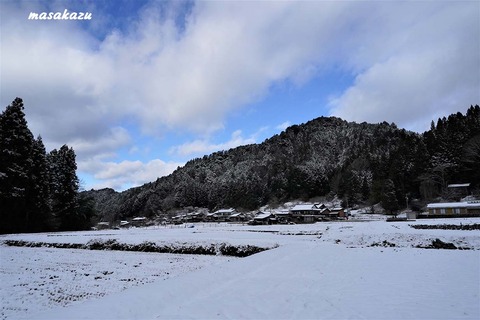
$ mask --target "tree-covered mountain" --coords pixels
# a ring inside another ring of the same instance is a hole
[[[447,183],[470,182],[472,190],[480,190],[480,107],[472,105],[465,114],[457,113],[432,123],[431,129],[423,134],[410,132],[387,123],[374,124],[349,122],[333,117],[321,117],[300,125],[295,125],[261,143],[243,146],[194,159],[168,176],[162,177],[153,182],[118,193],[111,189],[85,191],[85,196],[94,197],[96,210],[101,218],[111,220],[139,215],[150,216],[185,207],[206,207],[211,209],[223,207],[251,210],[266,204],[274,205],[293,199],[307,200],[317,196],[336,195],[350,205],[382,202],[392,212],[406,205],[406,199],[430,200],[440,196],[448,196]]]

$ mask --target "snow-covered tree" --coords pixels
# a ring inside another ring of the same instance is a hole
[[[399,205],[395,191],[395,187],[394,182],[390,179],[386,179],[383,184],[383,188],[381,204],[384,209],[389,213],[392,214],[396,214],[397,210],[399,209]]]
[[[43,231],[51,228],[51,213],[50,200],[49,177],[46,154],[45,148],[41,137],[40,136],[35,140],[33,141],[32,154],[32,166],[29,174],[30,184],[27,195],[27,208],[26,212],[27,216],[28,231]]]
[[[66,145],[63,145],[59,150],[53,149],[47,157],[49,165],[50,177],[50,187],[53,213],[56,223],[56,227],[60,230],[74,230],[79,229],[78,225],[82,222],[82,217],[77,213],[78,207],[78,201],[77,196],[79,188],[79,180],[76,174],[77,165],[75,159],[76,158],[74,150]]]
[[[0,219],[1,223],[0,232],[5,233],[26,231],[28,227],[27,204],[27,196],[31,181],[29,174],[32,168],[33,162],[32,156],[33,144],[34,139],[32,134],[28,127],[24,112],[23,100],[17,97],[6,109],[0,116]]]

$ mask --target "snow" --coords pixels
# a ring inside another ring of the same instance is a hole
[[[86,243],[92,239],[114,239],[126,243],[140,243],[147,240],[159,243],[181,243],[210,244],[214,243],[245,244],[276,248],[244,258],[209,256],[40,248],[18,248],[1,246],[0,293],[3,319],[246,319],[480,319],[480,235],[477,231],[426,229],[413,229],[409,224],[467,224],[480,223],[480,219],[440,219],[390,223],[371,216],[368,222],[349,221],[296,225],[250,226],[238,224],[194,224],[195,228],[171,227],[83,232],[6,235],[0,239],[69,243]],[[437,238],[471,250],[440,250],[415,248],[418,245],[427,245]],[[394,243],[396,247],[372,246],[383,242]]]
[[[258,214],[253,218],[256,220],[260,220],[268,218],[272,216],[274,214],[267,212],[263,212]]]
[[[427,205],[427,208],[465,208],[469,207],[474,208],[480,208],[480,202],[475,201],[473,202],[461,202],[441,203],[432,203]]]
[[[293,211],[302,211],[315,210],[319,209],[313,204],[298,204],[300,205],[296,205],[290,210]]]

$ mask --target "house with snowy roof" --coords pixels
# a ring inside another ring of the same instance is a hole
[[[204,212],[192,212],[186,214],[186,221],[191,222],[199,222],[204,220],[206,215],[205,214]]]
[[[316,221],[320,218],[322,213],[325,212],[325,208],[320,208],[318,204],[299,204],[290,209],[293,219],[297,222],[302,223],[312,223]]]
[[[245,214],[237,212],[229,216],[229,220],[233,222],[242,222],[246,220],[247,220],[247,216]]]
[[[148,221],[146,217],[136,217],[131,220],[132,227],[133,226],[138,227],[142,227],[146,225]]]
[[[427,205],[428,214],[431,215],[452,216],[452,217],[457,216],[480,216],[480,200],[473,200],[475,201],[459,202],[437,203],[432,203]]]
[[[317,204],[298,204],[300,205],[296,205],[292,208],[289,210],[295,215],[316,215],[320,213],[322,209],[319,208]]]
[[[274,213],[278,221],[278,223],[285,224],[291,222],[292,222],[292,213],[287,209],[284,209],[280,210],[276,210]]]
[[[345,218],[346,216],[345,209],[341,207],[335,207],[328,209],[329,212],[327,213],[330,218],[332,219]]]
[[[277,222],[276,215],[271,212],[264,212],[260,211],[254,216],[253,221],[257,224],[273,224]]]
[[[109,229],[110,227],[110,223],[108,222],[102,221],[97,223],[95,228],[96,230],[100,230]]]
[[[232,215],[237,213],[235,209],[231,208],[227,209],[220,209],[212,213],[207,214],[207,217],[206,217],[208,221],[227,221]]]

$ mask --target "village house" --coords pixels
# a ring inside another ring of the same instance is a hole
[[[206,214],[202,212],[193,212],[191,213],[187,213],[185,217],[186,221],[191,222],[200,222],[205,220]]]
[[[145,217],[136,217],[131,220],[131,225],[135,227],[141,227],[145,226],[147,222],[147,218]]]
[[[294,216],[303,215],[318,215],[322,211],[317,204],[302,204],[298,205],[295,205],[292,209],[291,207],[290,211]]]
[[[290,210],[294,222],[299,223],[312,223],[316,221],[321,210],[314,204],[303,204],[299,205],[296,205],[292,208]]]
[[[131,223],[125,220],[121,220],[123,221],[120,221],[119,227],[122,228],[128,228],[132,225],[129,224]]]
[[[292,215],[290,211],[285,209],[286,210],[278,210],[274,212],[274,215],[277,217],[278,223],[282,224],[286,224],[293,221]]]
[[[331,219],[342,219],[346,218],[346,214],[344,208],[340,207],[336,207],[329,209],[328,215],[330,218]]]
[[[438,203],[432,203],[427,205],[428,214],[434,216],[439,215],[444,216],[480,216],[480,200],[474,201],[460,202]]]
[[[247,216],[245,214],[241,213],[235,213],[231,215],[230,214],[229,220],[232,222],[243,222],[247,220]]]
[[[187,218],[186,214],[178,214],[180,215],[173,216],[171,220],[174,224],[181,224],[186,221],[186,216]]]
[[[225,221],[229,221],[230,217],[237,212],[232,208],[229,209],[221,209],[216,211],[212,213],[207,215],[207,220],[210,221],[218,221],[216,222]]]
[[[110,227],[110,223],[108,222],[98,222],[96,225],[95,229],[98,230],[102,230],[111,228]]]
[[[264,225],[275,224],[277,223],[277,219],[275,215],[273,213],[269,212],[264,212],[261,211],[257,212],[253,219],[253,220],[250,221],[249,224],[257,225],[261,224]]]
[[[294,222],[303,223],[312,223],[317,221],[322,220],[327,217],[330,211],[324,204],[303,204],[297,205],[290,209],[291,215]]]

